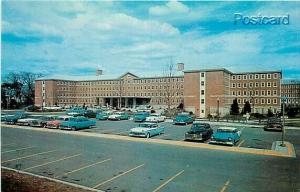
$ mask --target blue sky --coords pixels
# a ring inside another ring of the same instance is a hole
[[[96,67],[100,66],[106,75],[119,75],[127,71],[134,73],[139,76],[157,76],[162,75],[162,70],[167,63],[185,62],[185,69],[226,68],[234,72],[268,70],[283,70],[284,78],[289,79],[300,78],[300,2],[184,2],[172,1],[150,2],[129,2],[107,1],[103,2],[57,1],[30,1],[26,2],[6,1],[2,3],[2,76],[13,71],[29,71],[44,74],[48,76],[56,75],[65,76],[94,76]],[[234,25],[234,13],[246,15],[282,16],[283,15],[290,14],[290,25],[270,25],[264,26]]]

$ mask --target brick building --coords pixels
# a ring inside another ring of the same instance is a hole
[[[242,73],[233,73],[225,69],[211,69],[209,70],[196,70],[184,71],[183,76],[163,77],[139,77],[131,73],[127,73],[117,78],[106,78],[95,80],[84,80],[40,79],[36,80],[35,99],[36,106],[47,106],[58,105],[62,106],[69,105],[104,105],[128,107],[134,107],[138,105],[142,105],[149,104],[155,107],[165,107],[169,105],[176,108],[180,103],[184,103],[185,110],[194,112],[198,117],[205,117],[209,114],[220,114],[221,116],[229,113],[233,99],[237,98],[240,108],[242,108],[245,102],[249,101],[254,112],[266,113],[269,108],[275,112],[280,111],[281,81],[281,71],[252,72]]]
[[[281,94],[282,92],[282,97],[286,99],[286,103],[287,105],[296,106],[300,106],[300,81],[285,81],[282,85],[282,89]]]

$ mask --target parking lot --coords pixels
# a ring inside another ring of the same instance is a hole
[[[261,156],[203,149],[198,149],[156,144],[130,142],[72,135],[2,127],[2,158],[1,162],[2,166],[24,171],[96,189],[106,191],[134,192],[147,191],[223,191],[291,191],[299,188],[299,175],[296,171],[299,167],[298,160],[289,158],[277,158],[270,156]],[[112,128],[116,134],[136,124],[130,121],[110,122],[104,121],[108,124],[128,125],[121,130]],[[186,130],[190,126],[176,126],[171,129]],[[82,131],[101,131],[99,127]],[[109,126],[103,126],[102,131],[106,132]],[[247,130],[260,130],[258,129],[243,129]]]

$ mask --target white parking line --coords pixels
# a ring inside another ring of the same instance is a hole
[[[162,184],[154,190],[153,191],[153,192],[157,192],[158,191],[166,185],[173,180],[178,176],[182,174],[184,171],[185,170],[183,170],[179,172],[169,179]]]
[[[230,181],[228,179],[227,181],[224,185],[220,191],[221,192],[225,192],[225,191],[230,183]]]
[[[142,164],[129,170],[125,172],[123,172],[123,173],[113,177],[112,178],[98,184],[93,187],[94,189],[99,187],[100,186],[105,184],[120,177],[133,171],[145,165],[146,164]]]
[[[77,154],[75,155],[69,156],[56,160],[48,162],[34,166],[26,168],[27,169],[23,169],[23,171],[39,167],[47,165],[53,163],[61,161],[75,157],[80,155],[82,154]]]
[[[242,140],[238,145],[237,147],[240,147],[245,141],[246,140]]]
[[[68,172],[63,174],[64,175],[58,176],[53,177],[55,178],[59,178],[57,177],[65,176],[78,171],[91,167],[96,165],[99,164],[103,163],[107,161],[109,161],[112,159],[108,159],[101,161],[88,165],[84,166],[74,170]]]
[[[39,155],[49,153],[50,153],[58,150],[52,150],[50,151],[42,152],[30,155],[22,157],[12,159],[3,161],[0,163],[5,163],[13,161],[27,158]]]
[[[3,153],[7,153],[19,151],[28,149],[33,148],[35,147],[32,146],[30,147],[26,147],[12,150],[8,150],[8,151],[1,152],[3,155]]]

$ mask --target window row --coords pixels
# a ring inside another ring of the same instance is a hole
[[[232,95],[235,96],[277,96],[277,90],[272,90],[274,91],[268,90],[256,90],[254,91],[232,91]]]
[[[254,104],[278,104],[278,99],[276,98],[271,99],[271,98],[258,98],[254,99]],[[239,104],[243,104],[247,101],[249,100],[246,99],[237,99],[238,103]],[[251,104],[253,104],[253,101],[251,100],[248,102]]]
[[[268,73],[266,74],[250,74],[232,75],[232,80],[244,80],[259,79],[278,79],[279,75],[279,73]]]
[[[246,88],[261,87],[277,87],[277,82],[259,82],[261,83],[257,82],[254,83],[252,82],[249,83],[232,83],[231,86],[233,88],[243,88],[241,87]]]

